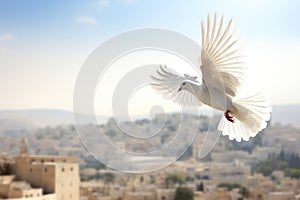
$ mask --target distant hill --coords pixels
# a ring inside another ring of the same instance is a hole
[[[63,125],[74,124],[73,112],[69,111],[54,109],[33,109],[29,110],[8,110],[0,111],[0,132],[6,131],[7,132],[19,130],[30,130],[35,129],[40,127],[51,126]],[[97,120],[102,123],[104,123],[107,121],[108,117],[97,116]],[[85,123],[89,123],[87,120]]]
[[[0,133],[8,133],[16,131],[30,131],[41,127],[73,124],[74,122],[73,116],[73,112],[64,110],[52,109],[32,109],[28,110],[8,110],[0,111]],[[300,104],[298,105],[278,105],[273,107],[272,118],[272,123],[279,122],[284,125],[286,124],[290,124],[297,127],[300,127]],[[101,123],[106,123],[109,117],[103,116],[97,116],[97,120]],[[84,123],[89,123],[89,121],[85,121]]]
[[[17,132],[26,132],[34,130],[38,127],[31,122],[31,121],[24,119],[9,119],[5,118],[7,119],[0,119],[0,133],[11,134]]]
[[[289,124],[290,124],[296,127],[300,127],[300,104],[295,104],[297,105],[277,105],[273,107],[272,118],[272,123],[279,122],[284,125]]]

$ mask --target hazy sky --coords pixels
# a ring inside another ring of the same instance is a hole
[[[72,110],[74,82],[83,62],[92,51],[105,40],[117,34],[134,29],[149,27],[168,29],[184,34],[200,44],[201,36],[200,21],[210,13],[222,13],[228,18],[235,17],[235,27],[240,29],[248,57],[251,79],[263,92],[269,96],[273,104],[281,104],[300,103],[300,83],[299,85],[300,63],[299,59],[300,53],[300,0],[251,0],[247,1],[233,0],[222,0],[210,1],[192,0],[188,1],[176,0],[85,0],[0,0],[0,109],[55,108]]]

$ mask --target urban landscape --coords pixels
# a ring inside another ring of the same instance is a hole
[[[11,199],[28,198],[45,200],[49,199],[116,200],[176,200],[180,199],[211,200],[237,200],[242,199],[291,200],[300,198],[300,159],[297,153],[299,146],[299,129],[289,125],[284,126],[278,123],[274,123],[270,126],[256,138],[242,144],[224,138],[220,138],[213,150],[203,159],[198,159],[199,146],[193,145],[175,162],[163,169],[152,172],[134,174],[122,172],[108,168],[82,149],[76,131],[72,125],[66,126],[48,127],[37,130],[33,133],[22,133],[18,132],[19,136],[12,134],[2,133],[1,139],[3,146],[1,146],[1,174],[0,197],[4,199]],[[171,133],[177,131],[171,127],[176,126],[179,114],[173,114],[167,128]],[[202,126],[198,127],[204,134],[206,122],[209,122],[209,117],[201,116]],[[182,123],[188,129],[191,122],[196,121],[197,116],[186,116],[189,123]],[[106,130],[114,130],[112,121],[108,122],[102,126]],[[10,149],[15,157],[3,152]],[[135,121],[137,123],[147,123],[147,119]],[[136,144],[136,148],[145,148],[145,145]],[[203,139],[204,135],[200,133],[198,139]],[[117,138],[118,133],[114,134],[107,132]],[[87,125],[92,130],[93,125]],[[129,143],[132,149],[133,143]],[[27,135],[26,139],[21,137]],[[282,135],[277,134],[282,131]]]

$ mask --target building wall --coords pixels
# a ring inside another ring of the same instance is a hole
[[[0,198],[7,198],[8,190],[9,192],[10,185],[13,180],[15,176],[14,175],[11,175],[7,176],[0,176]]]
[[[300,188],[300,181],[297,179],[285,178],[281,180],[281,189],[284,191],[295,191]]]
[[[158,189],[157,192],[157,200],[173,200],[175,197],[175,189]]]
[[[295,199],[294,196],[295,198],[295,193],[293,192],[272,192],[268,194],[266,199],[269,200],[291,200]]]
[[[30,162],[35,162],[48,163],[46,162],[51,163],[78,163],[78,158],[74,157],[58,156],[30,156]]]
[[[7,198],[7,195],[9,191],[9,187],[11,186],[8,185],[0,184],[0,198]]]
[[[14,180],[15,176],[13,175],[3,175],[5,176],[0,176],[0,184],[9,184]]]
[[[40,156],[23,156],[16,157],[16,163],[14,169],[15,173],[19,179],[29,182],[33,187],[38,187],[42,188],[45,194],[56,193],[56,200],[79,200],[79,186],[80,182],[79,173],[78,159],[70,157],[62,157]]]
[[[78,164],[73,163],[60,163],[56,165],[55,182],[55,192],[57,196],[57,200],[79,200],[79,187],[80,183],[79,172],[79,168]]]
[[[11,198],[8,200],[56,200],[56,195],[54,194],[50,194],[48,195],[44,195],[37,197],[28,197],[26,198],[27,197],[21,198]]]
[[[156,200],[156,195],[154,193],[148,192],[126,192],[124,199],[125,200]]]
[[[37,198],[42,197],[43,193],[42,195],[42,189],[37,189],[21,190],[17,190],[11,189],[10,191],[9,189],[8,196],[9,199],[16,198],[24,198],[39,197]]]
[[[15,172],[15,173],[20,180],[23,180],[28,182],[34,187],[41,187],[43,190],[45,194],[50,194],[55,192],[55,174],[56,168],[55,163],[49,163],[33,161],[30,157],[19,157],[16,159]]]
[[[23,180],[27,180],[30,176],[29,171],[30,160],[28,156],[20,156],[16,158],[16,162],[13,169],[14,173],[15,175],[16,173],[17,179]]]
[[[34,163],[30,165],[29,164],[28,173],[29,177],[27,177],[27,181],[29,181],[33,187],[42,187],[45,194],[50,194],[55,192],[55,176],[56,166],[54,165],[48,164]]]

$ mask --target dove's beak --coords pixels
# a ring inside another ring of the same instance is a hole
[[[178,90],[179,93],[182,89],[181,86]]]

